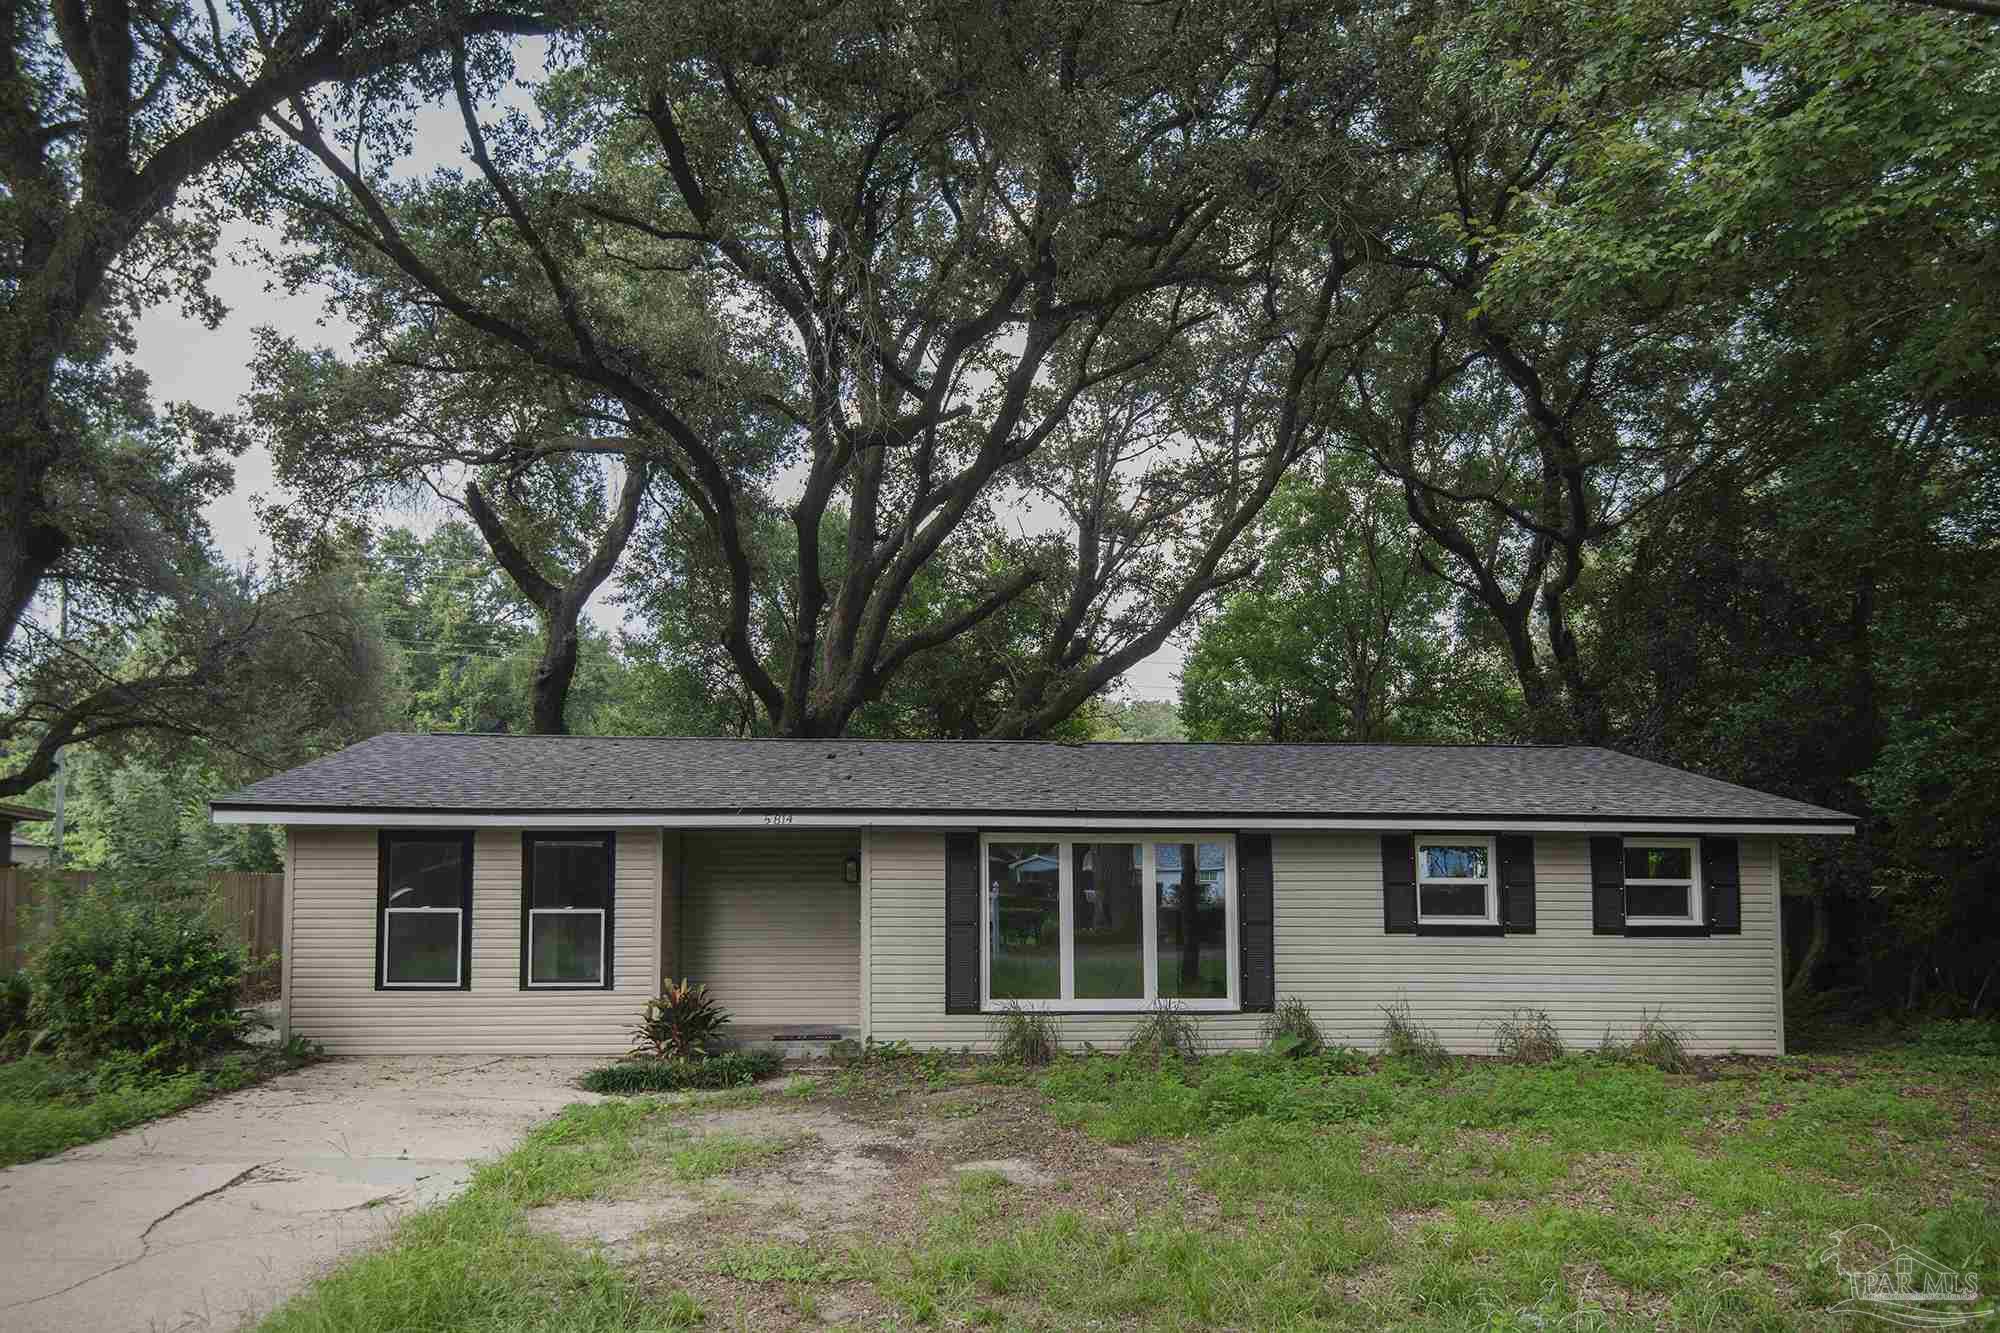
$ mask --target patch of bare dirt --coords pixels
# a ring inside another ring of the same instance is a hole
[[[1451,1212],[1444,1208],[1431,1208],[1427,1209],[1398,1211],[1388,1214],[1388,1223],[1392,1233],[1399,1241],[1427,1226],[1449,1227],[1453,1220]]]
[[[1050,1118],[1036,1094],[1013,1086],[957,1083],[934,1087],[913,1079],[831,1083],[808,1100],[787,1096],[747,1105],[686,1106],[675,1121],[690,1133],[785,1141],[793,1147],[733,1172],[702,1181],[648,1180],[620,1192],[640,1196],[552,1205],[530,1213],[531,1223],[574,1243],[598,1245],[644,1284],[687,1290],[721,1327],[787,1328],[872,1321],[887,1310],[867,1282],[752,1281],[728,1274],[726,1256],[760,1246],[804,1247],[798,1253],[837,1254],[849,1248],[913,1240],[922,1226],[925,1199],[957,1188],[963,1174],[991,1172],[1005,1181],[1008,1212],[1028,1216],[1058,1206],[1128,1223],[1172,1193],[1193,1211],[1207,1212],[1213,1203],[1185,1184],[1181,1153],[1168,1144],[1112,1149]]]
[[[696,1198],[681,1196],[632,1200],[592,1200],[560,1202],[531,1210],[530,1225],[574,1244],[601,1246],[606,1256],[614,1260],[628,1260],[637,1256],[643,1247],[640,1240],[652,1231],[682,1223],[700,1214],[706,1205]]]

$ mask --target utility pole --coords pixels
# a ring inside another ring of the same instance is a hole
[[[65,830],[65,799],[68,774],[65,747],[55,755],[55,765],[52,834],[48,863],[51,869],[60,869],[63,858]],[[67,581],[65,576],[59,582],[59,641],[67,642],[67,612],[68,608]]]

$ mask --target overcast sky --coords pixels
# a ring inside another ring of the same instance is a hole
[[[229,308],[229,314],[214,331],[170,308],[157,308],[139,320],[137,362],[150,377],[157,402],[186,401],[217,412],[235,411],[249,386],[253,330],[266,324],[309,345],[330,344],[345,350],[347,338],[340,325],[322,325],[323,309],[313,292],[288,297],[281,289],[268,290],[264,271],[245,254],[246,232],[225,235],[211,289]],[[249,505],[253,496],[275,490],[268,454],[255,447],[238,460],[235,490],[209,508],[209,518],[227,557],[239,561],[261,554],[266,547]],[[1172,645],[1142,662],[1126,678],[1127,693],[1145,699],[1174,699],[1182,653]],[[418,123],[419,150],[436,163],[463,159],[463,137],[456,119],[440,111]],[[593,601],[592,611],[601,624],[613,616],[604,604],[609,585]],[[423,525],[435,520],[435,515],[410,514],[403,520]]]

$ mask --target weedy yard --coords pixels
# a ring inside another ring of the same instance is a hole
[[[741,1091],[574,1106],[478,1176],[465,1196],[406,1221],[390,1246],[343,1267],[266,1321],[266,1330],[765,1328],[1795,1328],[1848,1327],[1833,1233],[1869,1223],[1943,1264],[1976,1269],[1982,1292],[2000,1296],[2000,1053],[1950,1036],[1850,1055],[1701,1061],[1684,1074],[1582,1054],[1533,1065],[1460,1058],[1439,1069],[1404,1057],[1234,1055],[1198,1061],[1071,1055],[1045,1069],[941,1056],[891,1055]]]

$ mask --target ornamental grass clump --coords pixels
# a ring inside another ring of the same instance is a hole
[[[1273,1054],[1290,1058],[1307,1058],[1319,1055],[1325,1048],[1323,1036],[1306,1002],[1298,996],[1287,996],[1280,1000],[1262,1024],[1261,1034],[1266,1050]]]
[[[1408,999],[1404,998],[1393,1006],[1381,1006],[1386,1018],[1380,1039],[1383,1055],[1406,1060],[1429,1072],[1440,1072],[1450,1067],[1452,1061],[1435,1029],[1417,1019],[1412,1012]]]
[[[1688,1035],[1683,1029],[1667,1023],[1663,1008],[1652,1013],[1642,1012],[1642,1019],[1629,1040],[1617,1040],[1607,1028],[1598,1053],[1604,1058],[1646,1065],[1667,1073],[1687,1073],[1694,1069],[1694,1058],[1687,1048]]]
[[[1062,1038],[1060,1023],[1056,1015],[1024,1006],[1017,1002],[1008,1002],[989,1024],[996,1054],[1001,1060],[1029,1067],[1050,1065],[1060,1051]]]
[[[1543,1009],[1521,1008],[1493,1021],[1493,1039],[1495,1055],[1514,1063],[1536,1064],[1561,1059],[1566,1053],[1566,1046],[1552,1017]]]
[[[1187,1060],[1197,1059],[1207,1053],[1206,1039],[1193,1012],[1172,999],[1161,999],[1148,1009],[1126,1038],[1125,1050],[1133,1054],[1158,1057],[1172,1056]]]

